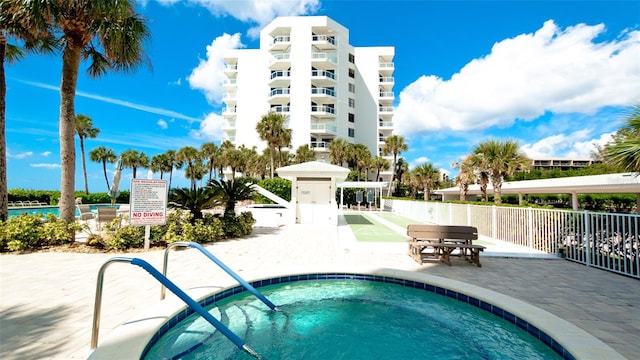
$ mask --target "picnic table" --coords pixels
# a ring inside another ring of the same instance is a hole
[[[478,240],[478,233],[477,228],[468,226],[438,225],[410,224],[407,227],[407,235],[411,238],[409,241],[409,255],[420,264],[430,258],[437,258],[451,267],[451,255],[457,250],[456,254],[463,258],[469,262],[481,267],[480,260],[480,253],[487,247],[477,244],[473,244],[473,240]]]

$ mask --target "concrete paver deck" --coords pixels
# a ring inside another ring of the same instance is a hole
[[[629,359],[635,358],[640,351],[640,281],[567,261],[535,258],[482,257],[482,269],[460,261],[454,261],[451,267],[436,262],[418,265],[406,253],[406,244],[358,243],[343,219],[338,227],[315,225],[289,225],[274,229],[256,228],[253,235],[244,239],[219,242],[205,247],[240,275],[279,267],[288,269],[311,264],[359,265],[419,272],[470,283],[510,296],[546,310],[572,323],[598,338]],[[161,270],[163,255],[162,250],[130,254],[88,254],[47,252],[18,255],[6,254],[0,256],[0,359],[86,359],[88,355],[97,275],[101,264],[116,256],[139,257]],[[116,263],[110,266],[105,276],[100,336],[106,336],[120,324],[159,302],[160,286],[145,272],[134,266]],[[211,287],[224,274],[202,255],[192,250],[174,251],[170,254],[169,277],[182,288]]]

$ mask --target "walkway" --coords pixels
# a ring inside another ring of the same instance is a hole
[[[597,337],[630,360],[640,353],[640,281],[562,260],[482,257],[482,269],[457,260],[451,267],[439,263],[417,264],[406,254],[406,244],[358,243],[343,219],[337,228],[313,225],[290,225],[275,229],[256,229],[254,235],[244,239],[216,243],[206,247],[241,275],[256,273],[265,268],[300,269],[310,265],[375,267],[420,272],[475,284],[533,304],[567,320]],[[89,254],[48,252],[19,255],[4,254],[0,256],[0,359],[84,359],[88,357],[97,271],[106,260],[124,254]],[[110,267],[105,278],[100,340],[107,336],[117,325],[159,302],[160,287],[145,271],[127,264],[115,264]],[[182,288],[211,287],[224,275],[199,253],[188,250],[172,252],[169,275]],[[151,251],[124,255],[143,259],[161,269],[163,252]]]

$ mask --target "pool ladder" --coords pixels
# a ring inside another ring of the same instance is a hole
[[[165,293],[167,288],[189,306],[192,310],[200,315],[232,342],[239,348],[255,358],[262,359],[260,355],[246,344],[246,342],[233,332],[221,322],[214,317],[203,307],[170,280],[166,276],[168,261],[168,254],[171,249],[179,246],[196,248],[237,281],[247,290],[253,294],[272,310],[277,311],[278,309],[275,305],[237,274],[198,243],[190,242],[176,242],[170,244],[165,251],[164,255],[163,272],[161,273],[147,262],[138,258],[116,257],[109,260],[102,265],[98,273],[92,330],[91,345],[91,350],[97,348],[101,308],[104,274],[109,265],[115,262],[126,262],[141,267],[161,283],[161,300],[165,298]]]

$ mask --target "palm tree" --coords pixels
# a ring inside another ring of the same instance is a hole
[[[487,190],[490,178],[490,171],[488,163],[484,154],[471,153],[467,158],[468,163],[472,170],[477,176],[478,181],[480,188],[483,203],[488,201],[488,197]]]
[[[220,198],[225,205],[224,216],[231,216],[235,217],[235,206],[236,202],[246,200],[252,199],[256,192],[251,187],[250,179],[246,178],[239,178],[225,181],[211,180],[208,185],[216,191],[216,196]]]
[[[356,144],[352,146],[350,153],[351,161],[352,159],[356,172],[357,170],[357,181],[360,181],[360,177],[362,169],[368,166],[371,156],[369,149],[363,144]]]
[[[169,178],[168,189],[171,189],[172,176],[174,167],[178,166],[178,163],[176,159],[176,151],[174,150],[168,150],[163,154],[165,157],[166,163],[167,161],[165,171],[169,171]]]
[[[244,154],[242,149],[244,146],[243,144],[240,149],[233,148],[233,149],[230,148],[226,150],[225,155],[226,164],[231,170],[231,180],[235,179],[236,171],[244,165]]]
[[[532,162],[527,156],[520,152],[518,143],[513,140],[500,141],[493,139],[477,144],[473,151],[474,154],[481,156],[484,167],[489,169],[489,176],[493,185],[494,193],[494,202],[501,203],[501,189],[503,180],[505,176],[509,176],[514,174],[519,170],[523,170],[529,167]]]
[[[337,139],[333,141],[329,144],[330,159],[332,164],[342,166],[344,162],[348,160],[348,153],[350,144],[346,140],[342,139]]]
[[[388,160],[381,156],[377,156],[373,161],[372,166],[376,171],[375,181],[379,181],[379,176],[381,171],[389,169],[390,165]]]
[[[431,190],[437,181],[438,181],[439,171],[432,163],[424,163],[414,168],[412,172],[417,179],[422,185],[424,194],[424,201],[431,200],[430,195]]]
[[[640,172],[640,105],[635,105],[625,121],[625,125],[615,133],[611,142],[605,145],[604,152],[605,159],[611,162],[615,165],[623,168],[627,171],[634,172]]]
[[[196,189],[197,180],[201,177],[202,169],[199,168],[202,167],[202,161],[200,152],[194,147],[190,146],[185,146],[177,151],[175,157],[177,162],[181,164],[186,164],[185,175],[186,178],[191,180],[191,189],[194,190]]]
[[[83,174],[85,186],[85,193],[89,194],[88,184],[87,179],[86,164],[85,153],[84,140],[88,138],[96,138],[100,131],[100,129],[93,127],[92,119],[88,115],[80,114],[75,116],[75,131],[79,138],[80,142],[81,155],[82,159]]]
[[[154,172],[160,172],[160,179],[163,179],[164,173],[168,173],[172,170],[173,166],[173,161],[170,157],[168,153],[161,153],[163,154],[158,154],[152,157],[150,163],[150,169]]]
[[[140,167],[145,168],[149,167],[149,161],[148,156],[144,153],[136,150],[130,149],[125,151],[121,154],[122,162],[123,167],[128,167],[132,168],[133,174],[133,178],[137,178],[137,168]]]
[[[90,77],[98,77],[112,71],[131,72],[142,64],[150,64],[142,48],[143,42],[151,35],[143,18],[136,14],[134,1],[54,1],[36,0],[30,1],[4,0],[19,2],[20,11],[32,19],[40,19],[45,22],[45,28],[58,37],[58,42],[62,48],[62,72],[60,90],[60,115],[59,122],[61,173],[60,216],[66,223],[74,222],[75,208],[74,196],[75,188],[75,162],[76,157],[74,140],[75,124],[75,97],[79,68],[82,60],[90,60],[87,70]]]
[[[466,198],[469,186],[471,184],[475,181],[476,175],[475,177],[473,166],[470,161],[470,157],[466,155],[466,157],[458,161],[452,163],[451,167],[459,170],[459,174],[455,178],[455,183],[459,186],[460,190],[460,200],[462,201],[466,200]]]
[[[261,140],[266,141],[270,150],[270,175],[272,179],[274,177],[275,163],[275,151],[276,147],[280,148],[286,139],[286,132],[284,126],[287,118],[281,114],[273,112],[269,112],[268,114],[264,115],[256,126],[256,130]],[[289,142],[290,140],[290,131],[289,133]]]
[[[221,143],[219,150],[220,148],[220,160],[218,165],[219,167],[219,177],[222,179],[224,176],[224,169],[228,164],[228,160],[227,160],[229,152],[235,151],[235,146],[231,141],[227,140],[226,140]]]
[[[104,176],[106,181],[107,191],[110,187],[109,180],[107,174],[107,170],[106,166],[107,162],[109,163],[113,163],[116,161],[117,157],[113,150],[107,148],[103,146],[100,146],[90,151],[90,159],[95,162],[99,162],[102,163]]]
[[[8,219],[8,198],[6,136],[6,95],[5,62],[10,64],[23,58],[26,52],[41,53],[50,53],[56,48],[55,40],[42,21],[44,19],[30,17],[22,10],[20,1],[0,1],[0,222]],[[9,38],[22,44],[22,47],[9,43]]]
[[[218,147],[215,143],[211,142],[206,143],[202,144],[200,149],[202,156],[202,158],[206,160],[206,164],[208,171],[208,180],[210,181],[212,178],[214,173],[217,168],[217,163],[219,160],[220,155],[220,151]]]
[[[194,189],[186,188],[180,188],[172,189],[169,193],[169,201],[168,205],[171,207],[179,208],[190,211],[193,216],[190,223],[195,223],[196,219],[203,219],[203,210],[212,208],[221,204],[220,200],[215,195],[214,189],[207,187],[202,187]]]
[[[302,163],[312,161],[316,160],[315,159],[315,152],[310,148],[309,148],[308,144],[304,144],[304,145],[299,146],[297,150],[296,149],[295,159],[295,163]]]
[[[384,155],[393,154],[392,168],[394,172],[392,175],[392,179],[389,183],[388,193],[387,196],[391,196],[391,192],[393,187],[394,181],[396,181],[396,167],[398,155],[403,152],[408,150],[408,147],[405,141],[404,137],[397,135],[392,135],[385,140],[385,144],[383,148]]]

